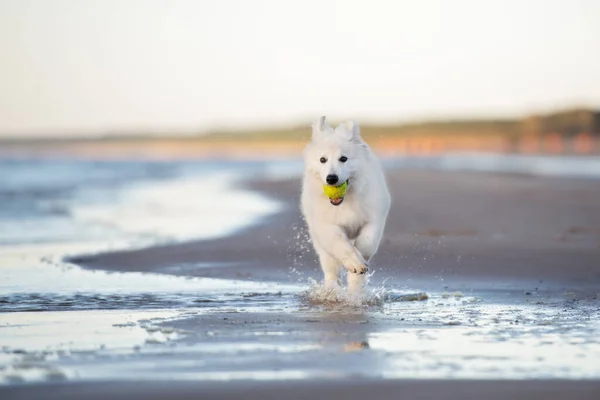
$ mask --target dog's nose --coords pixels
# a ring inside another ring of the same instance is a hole
[[[326,180],[327,183],[331,185],[333,185],[337,183],[339,179],[337,175],[331,174],[329,175],[327,175]]]

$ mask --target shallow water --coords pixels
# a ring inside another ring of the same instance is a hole
[[[35,381],[53,379],[153,379],[188,379],[201,380],[347,378],[366,377],[386,379],[399,378],[460,378],[481,379],[600,378],[600,348],[597,304],[583,304],[566,312],[561,301],[546,304],[492,303],[477,297],[446,298],[434,293],[427,301],[405,302],[387,302],[378,307],[318,307],[305,303],[298,294],[283,293],[253,293],[247,298],[213,307],[173,309],[169,312],[130,310],[45,313],[42,318],[36,313],[15,313],[10,315],[12,327],[3,333],[13,337],[3,349],[4,370],[1,374],[6,381]]]
[[[38,295],[2,296],[3,311],[0,315],[0,377],[5,383],[62,380],[130,379],[257,380],[370,377],[384,379],[407,378],[518,378],[600,378],[600,309],[597,298],[570,293],[538,292],[527,295],[522,292],[487,291],[461,292],[428,292],[426,297],[418,290],[370,287],[361,301],[342,292],[332,293],[314,284],[285,285],[201,278],[186,278],[137,273],[113,274],[89,271],[46,264],[38,267],[63,282],[62,294],[49,292],[42,283]],[[85,281],[97,283],[94,288],[83,287],[80,294],[72,294],[73,285]],[[10,304],[16,297],[21,304]]]
[[[67,256],[150,245],[176,240],[216,237],[229,234],[277,211],[279,204],[261,195],[237,187],[247,174],[268,174],[266,164],[232,165],[224,163],[98,162],[75,160],[48,160],[0,159],[0,347],[0,379],[6,382],[75,378],[79,372],[68,368],[57,369],[56,364],[69,357],[84,354],[99,369],[109,368],[99,360],[134,353],[143,345],[173,339],[173,334],[158,340],[155,335],[148,337],[149,328],[144,320],[179,316],[182,309],[235,307],[257,293],[276,293],[287,286],[256,282],[190,278],[140,273],[113,273],[85,270],[62,261]],[[233,200],[243,205],[232,207]]]
[[[209,238],[230,234],[278,211],[281,205],[263,195],[238,187],[249,176],[268,176],[271,165],[264,163],[174,162],[99,162],[76,160],[46,160],[0,159],[0,250],[14,245],[52,243],[92,242],[103,245],[97,249],[141,247],[164,242]]]

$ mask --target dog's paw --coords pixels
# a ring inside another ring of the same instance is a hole
[[[363,264],[360,268],[354,270],[354,273],[360,274],[364,274],[368,272],[368,268],[367,264]]]
[[[348,272],[358,274],[364,274],[369,271],[368,270],[368,265],[365,263],[356,263],[356,264],[348,266],[344,265]]]

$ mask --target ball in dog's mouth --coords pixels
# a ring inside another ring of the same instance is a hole
[[[339,206],[343,201],[345,195],[348,189],[348,180],[337,186],[329,185],[323,185],[323,189],[325,194],[329,199],[331,204],[335,206]]]

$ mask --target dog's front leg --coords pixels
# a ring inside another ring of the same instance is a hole
[[[362,228],[355,241],[355,247],[361,254],[367,263],[376,252],[382,236],[384,227],[383,224],[377,223],[369,223]],[[366,274],[355,274],[349,273],[347,277],[348,291],[351,292],[359,292],[365,284],[366,280]]]
[[[315,231],[316,236],[315,238],[321,248],[325,250],[329,255],[335,259],[351,273],[358,274],[365,274],[367,271],[367,265],[362,255],[350,242],[345,232],[339,227],[335,225],[328,225]]]
[[[340,276],[341,264],[338,260],[333,257],[315,241],[313,241],[313,245],[318,255],[321,267],[323,271],[324,275],[324,286],[328,289],[334,289],[339,288],[340,284]]]

